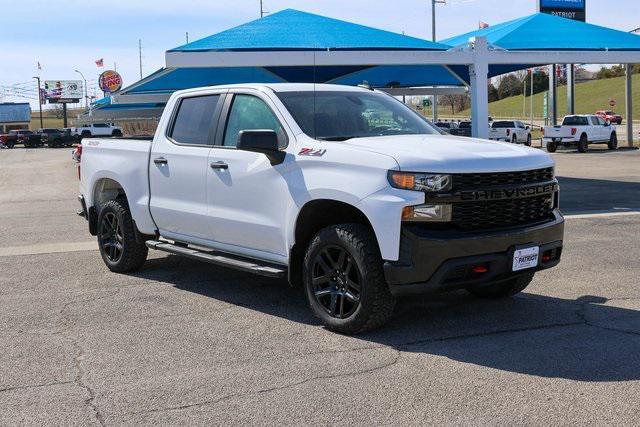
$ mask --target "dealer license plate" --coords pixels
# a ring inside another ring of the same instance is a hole
[[[513,258],[513,271],[517,271],[535,267],[538,265],[539,251],[539,246],[535,246],[515,250]]]

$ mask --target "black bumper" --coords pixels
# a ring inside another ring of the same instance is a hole
[[[545,223],[528,227],[483,233],[472,234],[451,230],[430,230],[411,225],[403,225],[399,261],[384,263],[385,277],[392,293],[396,295],[404,295],[434,292],[462,288],[496,282],[515,276],[553,267],[559,263],[561,254],[564,229],[564,220],[558,211],[554,211],[554,219]],[[540,255],[537,267],[516,272],[512,272],[512,260],[515,249],[529,245],[540,245]],[[479,268],[487,271],[478,272]]]

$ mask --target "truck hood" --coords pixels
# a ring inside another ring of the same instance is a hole
[[[366,138],[354,138],[341,143],[350,146],[391,156],[396,160],[402,171],[449,173],[482,172],[502,172],[535,169],[553,166],[554,162],[551,156],[541,150],[520,145],[471,138],[446,135],[401,135]]]

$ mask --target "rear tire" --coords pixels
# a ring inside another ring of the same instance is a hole
[[[306,295],[312,311],[329,330],[346,334],[355,334],[378,328],[385,324],[392,315],[396,300],[390,292],[383,273],[381,256],[375,236],[369,228],[359,224],[340,224],[327,227],[319,231],[310,242],[303,262],[303,281]]]
[[[517,138],[518,137],[514,134],[511,139],[511,143],[516,144],[518,143]]]
[[[556,152],[557,148],[557,143],[554,141],[550,141],[548,142],[547,143],[546,148],[549,153],[553,153]]]
[[[98,219],[98,241],[100,253],[104,262],[111,271],[119,273],[131,272],[139,269],[145,263],[149,250],[143,242],[136,242],[136,229],[127,203],[124,199],[110,200],[101,207]]]
[[[467,288],[467,291],[477,297],[492,299],[496,299],[509,297],[521,292],[528,286],[534,277],[534,273],[529,273],[527,274],[515,277],[506,281],[484,286],[474,287]]]
[[[119,130],[115,130],[112,132],[112,136],[115,137],[122,137],[122,132]]]
[[[617,137],[616,133],[613,132],[611,133],[609,141],[607,145],[609,150],[616,150],[618,145]]]
[[[578,151],[581,153],[586,153],[588,150],[588,139],[586,134],[582,134],[578,143]]]

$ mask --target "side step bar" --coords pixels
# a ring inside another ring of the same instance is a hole
[[[230,255],[217,252],[205,250],[200,250],[188,247],[176,245],[168,242],[155,240],[146,241],[146,246],[152,249],[158,250],[185,257],[213,264],[231,268],[263,276],[275,278],[284,278],[287,270],[285,266],[241,258]]]

